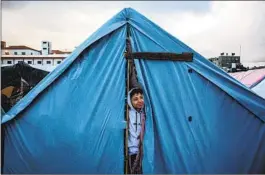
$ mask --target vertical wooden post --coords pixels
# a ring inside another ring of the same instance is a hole
[[[124,167],[125,172],[123,173],[128,174],[129,174],[129,165],[128,161],[129,161],[128,147],[129,129],[129,107],[127,102],[127,98],[129,90],[130,84],[130,79],[129,75],[130,69],[130,61],[126,59],[125,58],[126,62],[126,71],[125,75],[126,80],[125,103],[125,119],[126,123],[125,136],[124,144],[125,148],[124,147],[125,157]],[[127,24],[127,28],[126,45],[126,52],[130,52],[130,49],[128,48],[129,36],[129,24]],[[125,54],[124,55],[125,57]]]

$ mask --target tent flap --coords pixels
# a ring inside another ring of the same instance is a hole
[[[71,174],[80,173],[84,174],[91,173],[112,173],[119,174],[123,172],[123,165],[124,159],[123,148],[124,116],[125,82],[125,60],[122,54],[125,49],[125,27],[119,29],[115,32],[103,38],[81,56],[77,57],[71,68],[64,72],[61,78],[51,84],[47,90],[38,96],[38,101],[29,106],[24,112],[19,114],[18,119],[7,122],[4,131],[6,133],[4,154],[5,158],[4,165],[4,173],[46,173],[50,174],[63,173]]]

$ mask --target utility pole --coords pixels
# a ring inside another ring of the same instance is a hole
[[[241,44],[240,46],[240,50],[239,55],[241,60]]]

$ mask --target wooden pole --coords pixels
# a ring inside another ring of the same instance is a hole
[[[129,107],[127,102],[127,98],[129,90],[129,71],[130,63],[128,62],[131,62],[127,60],[127,80],[126,84],[127,82],[126,89],[126,123],[125,144],[125,158],[126,156],[125,161],[125,174],[129,174],[129,169],[128,165],[129,157],[128,150],[128,146],[129,130]]]
[[[125,133],[125,139],[124,143],[125,147],[124,149],[125,153],[125,164],[124,166],[125,172],[123,173],[128,174],[129,174],[129,169],[128,165],[129,165],[128,161],[129,161],[128,147],[129,129],[129,106],[127,102],[127,100],[130,84],[130,79],[129,75],[130,69],[130,60],[128,60],[126,59],[126,84],[125,105],[126,103],[125,115],[126,126]],[[129,36],[129,24],[127,24],[127,28],[126,45],[126,52],[124,55],[125,57],[126,53],[130,52],[130,48],[128,48]]]

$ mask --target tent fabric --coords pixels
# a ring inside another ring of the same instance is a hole
[[[1,97],[2,95],[1,101],[1,105],[5,111],[7,111],[21,98],[25,95],[26,95],[28,91],[39,83],[48,73],[49,72],[40,69],[34,68],[24,62],[20,62],[16,64],[11,66],[1,66]]]
[[[5,151],[4,172],[13,173],[46,173],[50,174],[59,173],[68,173],[72,174],[79,173],[113,173],[117,174],[123,171],[123,135],[124,105],[125,83],[124,79],[125,65],[125,61],[122,54],[116,54],[124,52],[125,44],[125,40],[117,43],[117,39],[125,37],[125,27],[104,38],[97,43],[89,50],[83,52],[75,61],[71,69],[69,69],[43,93],[39,95],[38,100],[23,113],[16,116],[21,120],[11,120],[4,132],[9,135],[5,138]],[[28,98],[25,96],[23,100]]]
[[[39,83],[39,81],[45,77],[48,73],[49,72],[40,69],[34,68],[27,64],[23,62],[20,62],[16,64],[11,66],[2,66],[1,69],[1,89],[2,89],[9,86],[16,86],[16,85],[20,86],[20,83],[22,77],[29,85],[30,86],[34,86]]]
[[[126,8],[112,18],[75,50],[71,55],[7,113],[3,116],[2,123],[5,132],[4,143],[4,173],[47,173],[51,174],[60,173],[109,173],[122,174],[124,170],[124,114],[126,98],[125,89],[126,61],[124,57],[126,33],[129,25],[133,50],[139,52],[194,52],[193,62],[152,61],[148,60],[135,60],[135,64],[138,78],[143,87],[146,106],[146,132],[144,140],[143,172],[151,174],[164,173],[264,173],[265,151],[265,129],[264,125],[265,117],[265,100],[254,93],[245,86],[233,78],[186,45],[131,8]]]
[[[256,69],[250,70],[243,72],[230,73],[230,75],[245,85],[251,89],[260,96],[264,98],[265,98],[265,80],[264,82],[265,76],[265,68],[260,68],[262,69]]]
[[[262,69],[255,69],[246,71],[230,73],[228,74],[230,75],[248,87],[250,87],[250,88],[259,82],[265,75],[265,68],[260,68]]]
[[[263,76],[260,77],[262,78],[260,78],[254,83],[249,87],[252,88],[256,86],[263,81],[264,81],[265,77],[265,71]],[[264,68],[264,70],[265,70],[265,69]]]
[[[156,61],[136,60],[136,66],[141,82],[145,87],[150,104],[149,115],[153,121],[147,120],[147,138],[152,138],[145,142],[145,150],[146,158],[143,166],[146,173],[227,173],[250,172],[255,170],[255,166],[251,167],[248,160],[255,160],[256,165],[262,167],[260,163],[261,157],[256,156],[248,151],[253,145],[246,146],[236,153],[234,149],[243,139],[242,134],[250,131],[245,124],[254,120],[260,129],[257,133],[262,132],[264,137],[264,130],[259,127],[264,125],[254,118],[250,119],[249,111],[236,102],[232,96],[225,94],[232,90],[235,96],[236,89],[243,94],[242,88],[236,87],[237,83],[233,84],[226,77],[230,78],[226,73],[214,71],[210,73],[209,67],[214,70],[214,66],[208,64],[209,68],[202,70],[204,65],[198,63],[199,61],[208,63],[199,55],[197,53],[193,63],[163,62]],[[132,28],[133,38],[135,38],[134,48],[136,52],[145,51],[165,51],[176,52],[193,51],[185,46],[172,48],[179,41],[171,42],[152,42],[154,39],[145,35],[138,30]],[[145,31],[149,29],[148,33],[156,33],[150,30],[155,27],[146,25]],[[167,35],[160,32],[156,35],[161,36],[161,40],[167,38]],[[189,124],[188,119],[191,115],[194,121]],[[246,159],[239,162],[239,155],[241,155]],[[188,71],[191,67],[195,71],[189,75]],[[264,141],[260,139],[258,145],[263,145]],[[241,124],[235,122],[241,117]],[[246,91],[254,97],[252,93],[247,90]],[[174,121],[174,117],[178,118],[179,120]],[[229,123],[230,126],[223,127]],[[237,131],[233,130],[237,127]],[[241,167],[249,167],[245,169]]]
[[[264,77],[260,80],[254,84],[250,87],[253,91],[265,99],[265,74]]]

